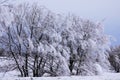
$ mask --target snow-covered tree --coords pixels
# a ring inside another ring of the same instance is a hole
[[[117,47],[111,47],[111,50],[107,52],[109,52],[109,58],[108,58],[110,62],[111,66],[112,64],[112,69],[116,72],[120,72],[120,46],[115,46]]]
[[[34,77],[47,75],[52,76],[57,76],[76,75],[91,75],[98,74],[104,67],[106,71],[107,70],[109,69],[108,55],[106,51],[109,47],[109,38],[104,32],[102,25],[99,24],[101,23],[95,23],[91,21],[87,20],[84,20],[76,16],[72,15],[66,16],[58,15],[42,7],[31,5],[33,6],[29,5],[23,4],[25,5],[21,5],[9,7],[5,7],[1,8],[0,17],[0,29],[1,33],[0,38],[0,48],[4,49],[6,53],[10,53],[10,55],[14,58],[17,68],[20,72],[22,77],[23,76],[34,76]],[[98,70],[98,66],[100,67]]]

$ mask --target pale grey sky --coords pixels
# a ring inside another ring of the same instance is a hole
[[[72,13],[81,17],[82,18],[89,19],[95,21],[102,21],[104,18],[105,20],[103,23],[103,24],[105,27],[105,31],[106,33],[114,36],[117,40],[116,42],[112,42],[112,44],[117,45],[115,44],[120,44],[120,0],[22,0],[24,1],[28,1],[32,3],[34,2],[38,2],[37,3],[42,5],[46,7],[50,10],[51,10],[56,13],[65,14]],[[15,0],[18,1],[23,1],[21,0]]]

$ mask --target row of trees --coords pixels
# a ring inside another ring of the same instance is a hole
[[[14,59],[16,66],[19,71],[21,75],[25,77],[30,76],[38,77],[46,75],[51,76],[56,76],[77,75],[92,75],[97,74],[97,69],[96,69],[94,64],[96,64],[96,62],[99,66],[103,66],[100,68],[104,68],[107,70],[109,69],[108,54],[106,51],[109,47],[109,38],[104,32],[102,25],[99,23],[95,23],[88,20],[84,20],[78,17],[73,15],[63,16],[59,14],[55,14],[48,10],[42,7],[32,5],[32,6],[24,4],[25,5],[14,6],[12,5],[7,7],[3,6],[0,7],[0,48],[5,51],[3,52],[8,55],[8,54]]]

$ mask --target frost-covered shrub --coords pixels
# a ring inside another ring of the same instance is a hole
[[[0,56],[4,56],[5,55],[4,50],[5,49],[0,49]]]
[[[112,47],[110,52],[109,50],[109,58],[108,58],[110,63],[112,66],[113,70],[115,70],[115,72],[120,72],[120,46],[115,47],[114,48]]]
[[[4,6],[1,8],[0,17],[0,29],[1,33],[0,38],[0,43],[1,47],[5,49],[6,51],[12,55],[21,74],[21,76],[44,76],[42,75],[47,74],[50,76],[56,76],[77,75],[93,75],[98,74],[95,72],[99,73],[97,68],[93,68],[96,67],[94,64],[99,64],[99,67],[102,66],[101,69],[104,68],[107,70],[109,69],[109,63],[107,59],[108,56],[106,50],[109,49],[109,38],[104,32],[102,25],[99,23],[95,23],[91,21],[82,19],[73,15],[66,16],[57,15],[42,7],[37,6],[25,5],[21,5],[17,6],[5,7]]]

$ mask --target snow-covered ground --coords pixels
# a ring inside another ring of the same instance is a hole
[[[66,77],[68,76],[64,77],[38,77],[40,78],[34,77],[36,78],[28,77],[24,78],[16,77],[1,77],[0,80],[120,80],[120,73],[108,73],[103,75],[97,76],[74,76]]]

